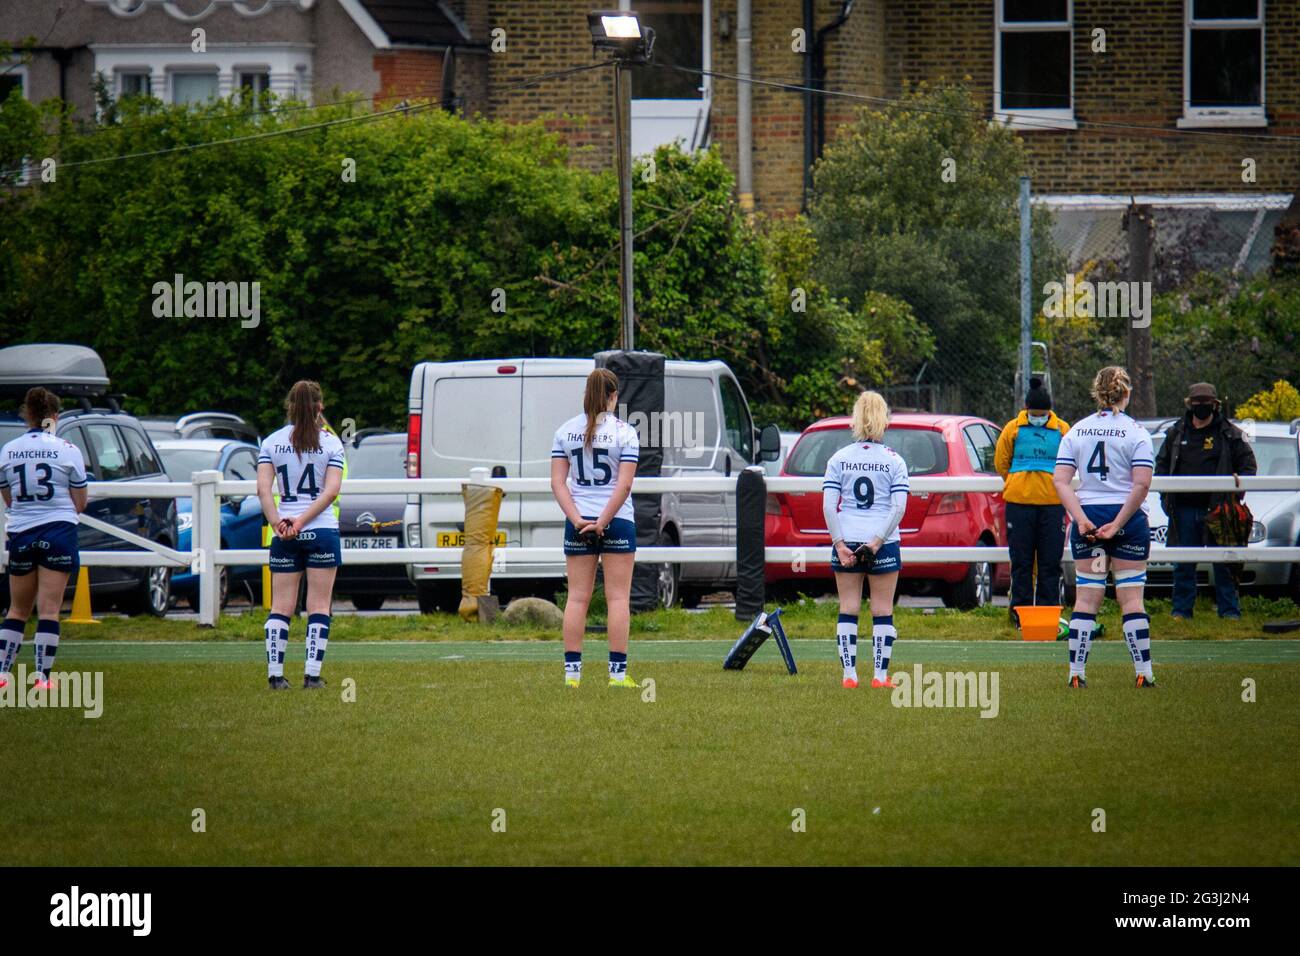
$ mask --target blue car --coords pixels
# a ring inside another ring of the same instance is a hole
[[[155,445],[167,475],[173,481],[190,482],[195,471],[220,470],[224,480],[256,480],[257,447],[245,442],[221,439],[180,439],[156,441]],[[221,548],[226,549],[261,549],[262,512],[256,494],[240,498],[223,498],[221,508]],[[260,585],[260,565],[220,566],[219,605],[225,607],[232,585],[252,584],[254,592]],[[179,569],[171,580],[172,595],[184,599],[197,611],[199,576]],[[190,550],[193,518],[191,498],[177,498],[178,550]]]

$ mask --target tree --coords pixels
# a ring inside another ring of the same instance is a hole
[[[987,122],[987,114],[962,86],[923,86],[905,91],[900,105],[887,111],[863,108],[827,149],[816,168],[811,217],[819,247],[818,274],[834,295],[857,301],[870,290],[906,301],[937,343],[933,371],[937,380],[961,385],[965,411],[1001,416],[1016,399],[1011,393],[1018,353],[1019,317],[1019,249],[1018,176],[1027,166],[1022,144],[1009,128]],[[1062,267],[1049,239],[1047,213],[1035,212],[1033,222],[1034,290]]]

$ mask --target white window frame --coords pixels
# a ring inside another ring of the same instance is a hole
[[[656,99],[634,98],[631,102],[631,125],[634,157],[651,152],[639,147],[642,138],[637,131],[658,120],[682,119],[685,114],[694,114],[694,128],[690,139],[682,144],[687,152],[701,149],[707,145],[705,133],[711,109],[713,95],[712,60],[714,0],[702,0],[702,74],[700,78],[700,97],[687,99]],[[618,10],[630,11],[633,5],[631,0],[619,0]]]
[[[114,69],[114,82],[113,87],[115,99],[120,99],[125,93],[123,86],[123,78],[127,76],[147,76],[149,90],[146,95],[152,97],[157,96],[154,86],[154,69],[147,64],[131,66],[121,66]]]
[[[1183,114],[1176,122],[1178,128],[1234,127],[1239,128],[1262,128],[1268,125],[1266,110],[1267,45],[1265,15],[1266,0],[1257,0],[1257,17],[1250,19],[1221,19],[1193,21],[1194,0],[1184,0]],[[1255,29],[1260,31],[1260,104],[1251,106],[1196,107],[1191,104],[1191,43],[1193,30],[1232,29]]]
[[[242,85],[244,76],[265,77],[266,85],[259,89],[256,82],[253,87],[253,107],[261,108],[265,95],[274,92],[272,71],[270,66],[266,64],[239,64],[232,69],[231,99],[235,99],[242,94]]]
[[[994,0],[995,12],[994,73],[994,95],[993,112],[995,121],[1013,128],[1026,130],[1047,129],[1073,130],[1078,128],[1074,112],[1075,96],[1074,52],[1074,0],[1067,0],[1066,21],[1005,21],[1004,16],[1005,0]],[[1069,35],[1069,108],[1004,108],[1002,102],[1001,78],[1002,74],[1002,37],[1004,32],[1063,32]]]
[[[207,65],[199,66],[173,66],[169,65],[166,69],[166,102],[171,105],[179,105],[175,93],[175,78],[181,75],[190,76],[197,75],[214,77],[213,97],[203,103],[213,103],[222,98],[222,75],[220,70],[212,66]],[[195,103],[189,105],[204,105],[201,103]]]
[[[15,76],[19,78],[23,98],[31,102],[30,85],[30,76],[26,63],[7,64],[0,58],[0,69],[8,76]],[[30,157],[23,157],[23,173],[14,181],[13,185],[20,186],[27,186],[32,182],[33,166],[30,161]]]
[[[151,77],[151,95],[171,105],[175,100],[172,80],[177,74],[197,72],[210,73],[217,75],[216,98],[227,98],[239,92],[239,78],[243,73],[254,72],[268,74],[270,83],[269,90],[281,98],[301,98],[309,102],[311,98],[314,45],[306,43],[209,43],[206,54],[193,54],[188,43],[138,43],[134,44],[96,43],[89,45],[95,59],[94,70],[114,78],[114,91],[120,91],[117,72],[149,72]]]

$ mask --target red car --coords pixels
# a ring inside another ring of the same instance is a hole
[[[893,415],[883,443],[903,457],[910,476],[994,476],[994,453],[1000,429],[987,420],[969,416],[901,413]],[[1001,494],[985,492],[912,493],[899,529],[902,547],[981,546],[1006,546],[1005,506]],[[1006,563],[942,564],[908,563],[905,559],[900,576],[900,592],[939,595],[947,606],[968,609],[990,604],[994,589],[1003,590],[1009,586],[1009,567]],[[827,547],[830,542],[822,512],[821,490],[798,493],[770,493],[767,498],[766,539],[770,547]],[[852,440],[848,416],[823,419],[808,427],[793,446],[780,473],[782,477],[823,477],[829,457]],[[766,580],[774,590],[824,590],[834,586],[829,563],[809,564],[801,571],[785,563],[767,563]]]

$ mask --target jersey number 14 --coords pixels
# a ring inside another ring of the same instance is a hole
[[[293,502],[298,500],[298,495],[302,495],[312,500],[318,497],[319,491],[314,474],[314,465],[306,464],[296,490],[297,494],[291,493],[287,465],[282,465],[277,468],[281,481],[282,489],[281,500],[285,502]]]

